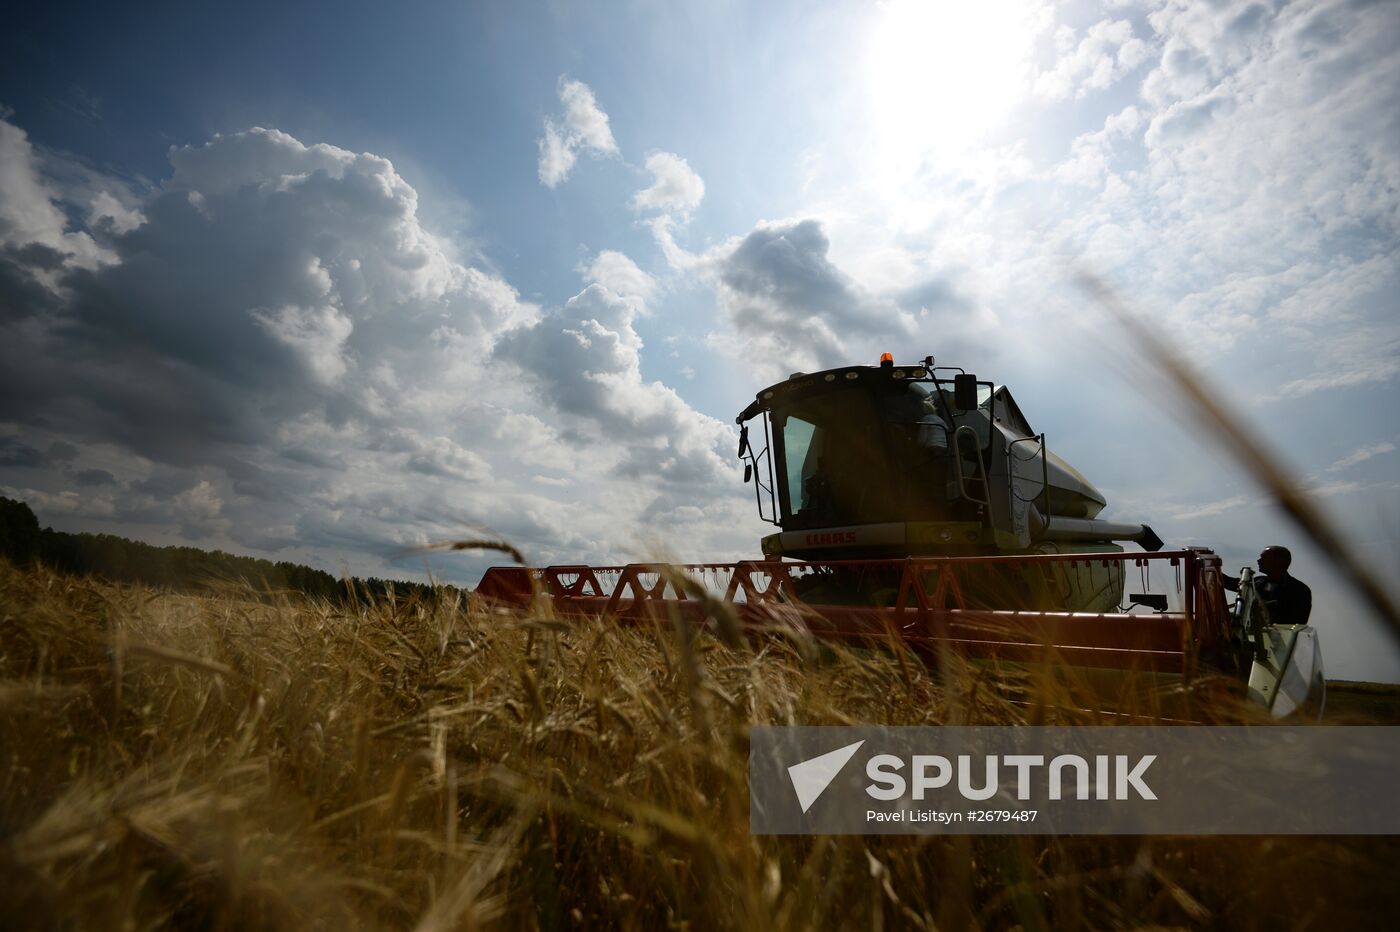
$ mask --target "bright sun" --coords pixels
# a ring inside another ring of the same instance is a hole
[[[1034,8],[1025,0],[894,0],[880,9],[866,50],[869,105],[881,167],[899,176],[917,170],[926,159],[941,160],[958,156],[1002,120],[1029,88],[1031,47],[1037,31]]]

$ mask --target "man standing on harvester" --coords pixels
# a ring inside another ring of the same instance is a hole
[[[1253,582],[1258,599],[1265,607],[1269,623],[1280,625],[1306,625],[1310,615],[1312,598],[1310,588],[1289,574],[1288,569],[1291,563],[1291,553],[1286,547],[1274,545],[1265,548],[1258,557],[1257,565],[1261,576],[1255,576]],[[1228,590],[1238,592],[1240,579],[1225,574],[1223,583]]]

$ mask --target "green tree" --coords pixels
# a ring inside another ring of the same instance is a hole
[[[41,533],[37,518],[25,503],[0,496],[0,554],[20,565],[27,565],[39,557]]]

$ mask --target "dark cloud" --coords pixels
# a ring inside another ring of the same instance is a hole
[[[875,339],[909,338],[913,331],[913,318],[893,304],[875,298],[832,263],[828,256],[830,243],[819,221],[809,220],[759,226],[726,252],[711,258],[721,290],[721,310],[733,332],[719,335],[760,358],[777,362],[772,372],[829,368],[850,362],[852,343]]]
[[[5,244],[0,247],[0,326],[18,322],[22,319],[41,316],[61,306],[57,296],[39,280],[38,274],[48,270],[44,264],[51,255],[60,255],[48,247],[34,244],[21,248],[11,244]],[[0,370],[0,388],[12,381]],[[5,355],[0,347],[0,360]],[[63,259],[59,256],[60,266]]]
[[[304,447],[292,447],[281,450],[281,456],[292,462],[315,467],[326,470],[344,470],[346,466],[344,458],[336,454]]]
[[[159,501],[168,500],[195,487],[200,480],[193,473],[168,471],[161,471],[153,476],[130,483],[130,489],[134,492],[151,497]]]
[[[90,487],[116,484],[116,478],[106,470],[95,468],[91,468],[78,471],[73,474],[73,479],[79,486]]]
[[[856,292],[853,283],[830,262],[827,256],[830,245],[820,223],[814,220],[804,220],[789,225],[760,228],[748,234],[731,254],[721,269],[721,280],[737,294],[783,308],[804,308],[817,315],[847,316],[858,321],[865,304]]]
[[[47,465],[47,459],[41,451],[12,437],[0,436],[0,466],[5,466],[27,468],[38,468]]]
[[[76,460],[80,454],[78,447],[65,441],[54,441],[48,448],[46,454],[47,459],[53,462],[70,463]]]
[[[5,245],[5,251],[16,264],[41,271],[53,271],[61,268],[67,259],[71,258],[71,254],[60,251],[42,243],[32,242],[23,246]]]

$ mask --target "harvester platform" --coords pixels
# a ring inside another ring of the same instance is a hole
[[[722,629],[736,623],[747,636],[794,628],[822,640],[859,644],[886,643],[895,637],[917,652],[932,655],[948,649],[970,657],[996,657],[1017,661],[1057,660],[1068,665],[1190,674],[1200,658],[1225,645],[1230,631],[1219,558],[1209,551],[1194,549],[1151,553],[1121,552],[819,561],[744,560],[734,563],[603,566],[493,567],[484,576],[475,594],[486,603],[515,610],[530,609],[565,617],[608,617],[624,623],[681,623]],[[1106,592],[1123,593],[1125,578],[1147,588],[1154,571],[1168,592],[1129,596],[1129,605],[1104,606],[1103,611],[1059,611],[1047,607],[1065,603],[1065,592],[1101,585]]]

